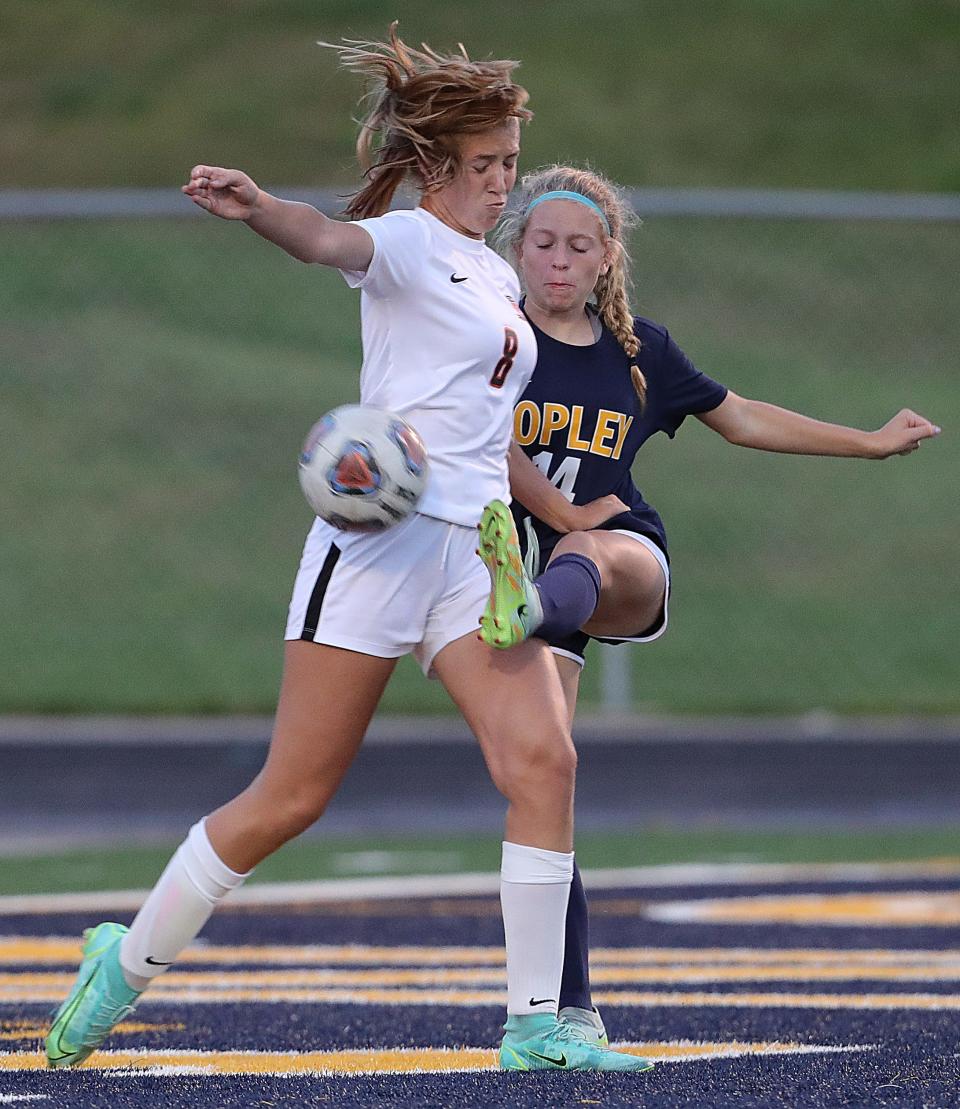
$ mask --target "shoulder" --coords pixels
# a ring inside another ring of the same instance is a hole
[[[391,210],[379,216],[369,218],[360,222],[385,226],[419,226],[427,229],[427,222],[424,218],[422,210],[417,208],[410,209],[397,209]]]
[[[634,318],[634,331],[640,341],[640,356],[642,360],[646,354],[647,359],[653,358],[666,368],[678,368],[686,372],[690,367],[689,357],[675,341],[666,327],[659,323],[640,316]]]
[[[361,289],[371,296],[389,296],[404,288],[412,290],[421,282],[425,261],[433,252],[430,229],[416,214],[414,210],[395,210],[382,215],[355,221],[357,225],[365,230],[373,242],[373,254],[369,265],[364,272],[341,271],[350,286]]]
[[[670,341],[669,331],[663,325],[642,316],[635,316],[633,320],[634,333],[641,343],[641,350],[645,347],[650,351],[662,352],[668,345]]]
[[[369,232],[376,244],[398,242],[415,242],[426,246],[431,240],[431,228],[418,209],[397,209],[380,216],[363,219],[355,222]]]

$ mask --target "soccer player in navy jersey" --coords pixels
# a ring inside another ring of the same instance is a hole
[[[633,315],[628,304],[629,262],[623,235],[635,218],[616,187],[592,171],[558,165],[523,178],[518,205],[502,218],[496,237],[499,248],[516,262],[525,291],[524,309],[538,341],[538,359],[532,380],[516,406],[509,472],[518,537],[503,505],[488,506],[481,528],[481,553],[493,579],[490,597],[481,621],[480,638],[496,647],[509,647],[532,636],[546,640],[554,650],[572,724],[585,648],[591,638],[614,643],[652,641],[666,631],[670,573],[664,524],[633,483],[630,469],[643,442],[659,431],[673,437],[687,415],[694,415],[732,444],[777,452],[881,459],[911,452],[941,429],[904,408],[879,430],[868,432],[812,419],[770,404],[741,397],[697,370],[661,325]],[[559,1018],[581,1029],[586,1039],[606,1043],[606,1031],[591,1004],[587,963],[587,909],[579,874],[575,869],[567,920],[566,954]],[[528,574],[515,570],[522,557]]]

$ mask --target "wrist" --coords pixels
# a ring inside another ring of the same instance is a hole
[[[551,499],[546,503],[541,502],[534,508],[518,497],[525,506],[537,517],[553,530],[564,534],[572,530],[576,530],[571,521],[569,510],[572,506],[563,498]]]
[[[555,530],[565,533],[581,530],[580,517],[580,508],[563,497],[562,503],[558,502],[556,509],[556,522],[552,525]]]
[[[271,202],[275,202],[275,198],[255,185],[255,197],[249,205],[249,212],[245,218],[247,223],[253,227],[259,222],[269,218],[271,206]]]
[[[887,457],[888,452],[884,449],[883,445],[880,441],[880,431],[873,431],[871,432],[863,432],[858,453],[859,457],[870,460],[881,460]]]

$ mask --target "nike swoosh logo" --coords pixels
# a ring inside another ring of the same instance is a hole
[[[538,1006],[543,1004],[550,1003],[556,1000],[552,998],[548,998],[536,1000],[531,996],[528,1003],[531,1006]]]
[[[561,1054],[559,1058],[548,1057],[531,1050],[527,1053],[531,1056],[561,1068],[566,1067],[567,1063],[565,1055]]]
[[[468,276],[457,276],[454,272],[450,277],[451,283],[460,283],[464,281],[468,280]]]
[[[59,1023],[59,1028],[56,1033],[55,1056],[47,1054],[51,1061],[58,1061],[74,1054],[75,1050],[69,1050],[65,1051],[62,1042],[62,1037],[66,1027],[82,1000],[95,975],[98,968],[94,968],[73,999],[71,1003],[65,1011],[54,1019],[54,1029]]]
[[[147,956],[144,961],[149,965],[158,966],[167,966],[172,965],[172,961],[167,962],[159,961],[155,960],[152,956]]]

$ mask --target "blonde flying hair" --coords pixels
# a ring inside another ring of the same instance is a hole
[[[639,221],[617,186],[595,171],[562,165],[554,165],[524,176],[507,211],[495,230],[495,243],[502,252],[517,255],[527,227],[529,205],[539,196],[552,191],[570,191],[579,193],[591,200],[601,209],[609,225],[609,234],[606,245],[609,267],[606,273],[600,275],[594,289],[597,310],[603,322],[613,334],[631,361],[630,369],[631,379],[642,408],[646,401],[647,383],[638,363],[640,342],[634,331],[633,316],[629,302],[631,261],[624,241],[625,234]]]
[[[398,187],[408,176],[424,194],[434,193],[452,181],[460,170],[457,137],[493,129],[513,118],[525,121],[533,116],[525,107],[529,93],[510,78],[518,62],[506,60],[472,62],[461,44],[457,54],[442,55],[423,43],[420,50],[411,48],[397,36],[397,21],[391,24],[388,43],[346,40],[340,43],[318,43],[336,50],[343,66],[364,75],[370,83],[368,110],[361,124],[356,150],[367,183],[351,199],[344,213],[351,219],[382,215],[387,210]]]

